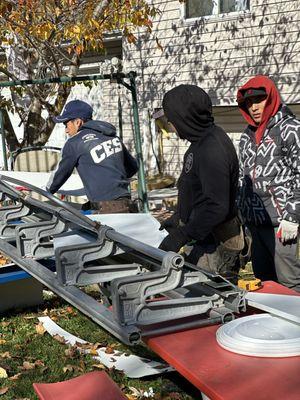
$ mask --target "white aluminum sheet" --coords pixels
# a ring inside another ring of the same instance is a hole
[[[130,214],[98,214],[88,215],[89,218],[102,224],[107,225],[113,228],[118,232],[125,235],[149,245],[154,247],[158,247],[161,242],[168,234],[166,230],[161,231],[159,230],[160,224],[150,213],[136,213]]]
[[[294,295],[290,295],[270,294],[262,293],[248,292],[246,295],[246,299],[249,305],[253,307],[270,313],[275,315],[300,324],[300,296]]]
[[[166,230],[161,231],[159,230],[160,224],[151,214],[142,213],[140,214],[102,214],[86,215],[91,219],[99,222],[104,225],[107,225],[113,228],[118,232],[125,235],[156,248],[158,247],[161,242],[168,234]],[[93,242],[97,239],[87,232],[69,231],[54,238],[54,248],[83,243]],[[120,254],[124,252],[119,249],[116,254]]]
[[[108,368],[114,368],[122,372],[130,378],[138,378],[174,371],[174,369],[166,364],[137,356],[119,352],[120,351],[115,351],[108,353],[106,348],[103,347],[96,350],[98,356],[93,356],[93,358],[104,365]],[[78,350],[83,352],[89,354],[90,350],[78,347],[77,344],[87,344],[87,342],[78,337],[75,336],[64,330],[48,317],[39,317],[39,320],[43,325],[45,329],[50,335],[54,337],[58,335],[64,339],[66,345],[77,346]]]

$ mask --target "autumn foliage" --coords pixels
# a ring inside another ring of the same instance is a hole
[[[1,34],[2,41],[6,41],[8,32],[16,34],[21,42],[30,48],[38,43],[45,45],[53,44],[58,46],[67,43],[70,52],[75,51],[79,53],[88,48],[96,49],[103,47],[103,38],[106,33],[117,31],[122,32],[130,41],[134,40],[133,30],[138,26],[143,26],[151,30],[152,24],[151,20],[155,15],[157,10],[149,5],[148,1],[140,0],[112,0],[106,1],[84,0],[19,0],[17,1],[4,1],[0,7]]]
[[[1,0],[0,5],[0,41],[2,49],[7,55],[7,48],[14,49],[18,52],[16,58],[19,56],[26,79],[32,79],[50,77],[57,77],[65,75],[76,76],[85,51],[89,50],[101,52],[104,47],[104,40],[107,34],[121,33],[130,43],[136,40],[134,33],[136,28],[141,27],[151,31],[153,17],[157,14],[157,9],[149,4],[147,0],[30,0]],[[45,120],[41,114],[45,108],[49,114],[60,112],[69,94],[71,88],[66,85],[28,86],[20,91],[13,89],[14,108],[19,114],[24,125],[24,145],[44,144],[53,128],[51,117]],[[14,68],[6,62],[0,65],[0,72],[4,73],[8,79],[19,80],[19,68]],[[27,97],[27,107],[19,107],[16,100],[24,95],[24,91]],[[54,96],[56,101],[50,103],[48,99]]]

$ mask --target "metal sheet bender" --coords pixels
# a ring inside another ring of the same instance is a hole
[[[187,263],[181,255],[171,252],[165,252],[119,233],[110,227],[91,220],[76,209],[45,191],[34,186],[16,179],[0,175],[0,200],[3,204],[0,210],[0,250],[16,264],[61,297],[70,303],[112,334],[127,344],[136,344],[144,337],[228,321],[234,318],[234,314],[245,310],[245,292],[241,290],[219,275],[211,274],[194,265]],[[84,287],[91,284],[98,284],[103,301],[98,301],[83,291]],[[23,186],[31,191],[30,195],[17,190],[14,186]],[[59,238],[69,236],[68,245],[61,244]],[[34,199],[32,193],[44,196],[44,201]],[[72,241],[72,237],[84,237],[81,242],[77,240]]]

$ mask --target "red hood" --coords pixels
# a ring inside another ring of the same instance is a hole
[[[244,85],[239,89],[237,95],[237,99],[238,105],[243,116],[248,123],[249,124],[257,128],[256,133],[256,143],[259,144],[263,135],[269,120],[276,114],[280,107],[282,103],[279,93],[273,81],[267,77],[262,75],[258,75],[251,79]],[[255,89],[264,88],[267,94],[267,99],[261,122],[258,126],[250,116],[243,100],[243,96],[246,90],[251,89]]]

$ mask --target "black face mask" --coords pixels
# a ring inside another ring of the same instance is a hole
[[[176,129],[178,134],[181,139],[185,139],[191,142],[197,141],[206,135],[214,124],[214,120],[212,116],[212,106],[211,99],[205,91],[199,87],[194,85],[181,85],[172,89],[165,94],[163,100],[163,107],[167,120],[172,123]]]

